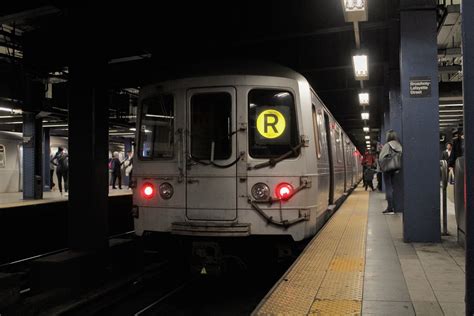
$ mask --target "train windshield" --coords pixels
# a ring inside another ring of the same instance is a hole
[[[249,152],[250,156],[256,158],[269,158],[278,157],[288,152],[294,147],[298,145],[299,141],[295,110],[294,97],[289,91],[266,89],[255,89],[249,92],[248,100],[249,106],[248,110]],[[289,157],[296,157],[299,153],[295,151]]]
[[[140,126],[139,145],[139,155],[141,158],[152,159],[169,159],[173,158],[174,146],[174,99],[172,95],[160,95],[158,96],[146,99],[142,102]]]

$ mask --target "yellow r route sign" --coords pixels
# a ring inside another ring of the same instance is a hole
[[[267,110],[263,111],[258,115],[256,123],[259,134],[265,138],[272,139],[280,137],[284,133],[286,126],[286,122],[285,118],[282,113],[276,110],[272,109]]]

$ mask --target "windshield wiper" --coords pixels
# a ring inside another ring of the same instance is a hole
[[[266,167],[273,167],[278,163],[289,157],[293,154],[293,155],[297,155],[298,154],[298,150],[305,145],[305,141],[302,140],[297,146],[293,147],[287,152],[275,158],[271,158],[267,161],[263,163],[258,164],[254,166],[250,166],[249,165],[248,170],[265,168]]]

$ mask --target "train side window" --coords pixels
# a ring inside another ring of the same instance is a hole
[[[225,160],[230,158],[232,154],[232,98],[230,94],[226,92],[214,92],[212,93],[206,93],[196,94],[191,97],[191,152],[192,156],[198,159],[207,160],[211,160],[212,143],[214,143],[214,159],[219,160]]]
[[[269,158],[278,157],[289,152],[299,144],[299,139],[294,99],[293,94],[285,90],[263,89],[252,89],[248,95],[248,123],[249,153],[252,158]],[[298,157],[300,150],[290,153],[288,158]]]
[[[6,147],[4,145],[0,144],[0,168],[5,168],[6,166]]]
[[[172,159],[174,155],[174,99],[172,95],[159,95],[154,97],[146,99],[142,102],[141,115],[139,132],[139,157],[146,159]]]
[[[313,130],[314,135],[316,150],[317,158],[320,159],[321,157],[321,141],[320,137],[319,120],[319,116],[316,112],[316,108],[314,104],[312,106]]]

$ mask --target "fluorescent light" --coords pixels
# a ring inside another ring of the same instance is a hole
[[[132,132],[116,132],[114,133],[109,133],[109,135],[118,136],[124,136],[126,135],[133,136],[136,134]]]
[[[146,114],[146,117],[162,118],[170,119],[174,119],[174,117],[172,116],[159,115],[151,114]]]
[[[371,130],[370,129],[369,127],[363,127],[363,131],[367,133]]]
[[[57,127],[68,127],[68,124],[46,124],[42,126],[46,128]]]
[[[458,103],[456,104],[441,104],[438,106],[443,107],[459,107],[464,105],[462,103]]]
[[[129,128],[130,131],[136,131],[136,128]]]
[[[12,113],[13,111],[13,109],[4,107],[0,107],[0,111],[8,112]]]
[[[370,136],[368,135],[366,135],[365,138],[366,140],[370,140]]]
[[[367,11],[367,0],[341,0],[343,5],[344,17],[346,22],[367,21],[368,17],[367,16],[368,9]]]
[[[361,106],[365,105],[369,105],[369,93],[363,92],[364,93],[359,93],[359,102]]]
[[[353,56],[353,62],[355,77],[356,80],[368,80],[369,75],[368,70],[368,58],[367,54],[359,53]]]
[[[361,115],[362,119],[365,120],[369,120],[370,115],[369,112],[362,112]]]
[[[461,120],[461,118],[457,118],[459,119],[439,119],[439,122],[457,122]]]
[[[371,143],[370,140],[367,140],[366,143],[368,145],[372,144]]]
[[[17,117],[12,115],[8,115],[6,116],[0,116],[0,119],[4,119]]]

